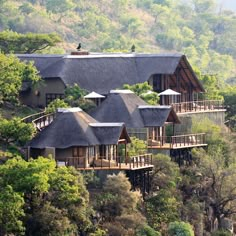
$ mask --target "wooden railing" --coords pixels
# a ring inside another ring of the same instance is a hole
[[[174,109],[176,113],[194,112],[204,111],[215,110],[220,110],[225,109],[224,104],[223,106],[223,101],[217,100],[205,100],[201,101],[196,101],[177,103],[173,103],[172,106]]]
[[[124,169],[122,170],[129,169],[134,169],[139,168],[152,167],[152,154],[142,154],[144,155],[140,155],[131,157],[118,157],[112,158],[110,157],[109,156],[107,160],[106,157],[96,157],[98,158],[92,157],[87,158],[85,157],[67,157],[65,161],[59,162],[57,163],[60,165],[68,166],[72,166],[79,169]]]
[[[54,119],[56,115],[55,113],[50,113],[45,115],[44,115],[37,118],[33,120],[32,121],[33,125],[40,131],[51,123]]]
[[[41,112],[32,114],[25,117],[21,119],[23,122],[28,123],[32,123],[32,121],[45,115],[46,114],[45,111],[43,111]]]
[[[172,149],[179,148],[191,147],[198,146],[206,146],[206,134],[204,133],[199,133],[197,134],[189,134],[183,135],[167,136],[159,137],[159,139],[157,140],[148,140],[148,148],[168,148]]]

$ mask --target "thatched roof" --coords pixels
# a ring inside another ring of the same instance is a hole
[[[101,122],[124,122],[128,128],[138,128],[158,126],[163,126],[167,122],[179,123],[178,117],[171,106],[151,106],[149,105],[134,93],[122,93],[116,92],[118,93],[111,93],[107,96],[106,100],[102,102],[100,106],[91,111],[91,116],[97,120]]]
[[[44,129],[30,142],[26,145],[34,148],[38,148],[42,149],[46,147],[65,148],[76,146],[89,146],[105,144],[117,144],[119,140],[122,133],[125,132],[127,133],[125,128],[124,123],[115,123],[103,124],[99,123],[94,119],[86,113],[81,110],[71,109],[61,109],[54,120],[49,126]],[[130,141],[127,134],[127,141]],[[109,135],[109,138],[105,135]]]
[[[83,88],[89,91],[95,91],[101,94],[107,94],[112,89],[121,88],[125,84],[131,84],[142,83],[146,81],[154,74],[174,74],[178,66],[179,65],[184,66],[185,73],[188,74],[189,79],[195,83],[193,88],[202,93],[204,90],[193,71],[185,56],[181,54],[92,54],[83,56],[61,55],[30,55],[26,54],[24,55],[16,55],[22,60],[33,60],[42,77],[45,78],[61,78],[65,85],[73,85],[76,83]]]

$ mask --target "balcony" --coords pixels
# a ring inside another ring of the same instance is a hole
[[[194,134],[180,135],[161,137],[159,137],[159,140],[153,140],[149,139],[148,142],[148,148],[151,149],[179,149],[196,147],[200,147],[207,146],[205,139],[206,134],[204,133],[200,133],[198,134]]]
[[[225,108],[223,104],[223,101],[217,100],[205,100],[201,101],[196,101],[177,103],[173,103],[172,106],[174,109],[176,113],[180,113],[197,112],[204,112],[221,110],[225,110]]]
[[[152,161],[152,154],[142,154],[144,155],[140,155],[131,157],[115,157],[114,159],[110,157],[101,157],[97,158],[93,157],[86,158],[88,157],[68,157],[63,161],[57,161],[57,165],[60,166],[72,166],[79,170],[102,170],[100,169],[107,170],[136,170],[140,169],[153,168]]]

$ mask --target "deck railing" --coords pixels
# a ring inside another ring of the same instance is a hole
[[[25,117],[21,119],[23,122],[27,123],[31,123],[32,121],[37,119],[45,115],[46,114],[45,111],[43,111],[41,112],[32,114]]]
[[[183,135],[167,136],[159,137],[159,139],[157,140],[148,140],[148,148],[168,148],[172,149],[179,148],[191,147],[198,146],[206,146],[206,134],[204,133],[199,133],[197,134],[189,134]]]
[[[129,157],[90,157],[89,158],[83,157],[67,157],[65,161],[61,161],[60,160],[59,165],[68,166],[72,166],[78,169],[124,169],[122,170],[129,169],[135,169],[139,168],[152,167],[152,154],[144,154],[142,155],[135,156]]]
[[[220,110],[225,109],[224,104],[223,106],[223,101],[217,100],[205,100],[201,101],[196,101],[177,103],[173,103],[172,106],[174,109],[176,113],[194,112],[204,111],[215,110]]]
[[[54,119],[56,115],[55,113],[50,113],[45,115],[44,115],[37,118],[31,121],[36,128],[40,131],[41,130],[50,124]]]

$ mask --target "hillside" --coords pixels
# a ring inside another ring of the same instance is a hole
[[[69,52],[75,49],[80,41],[84,49],[91,51],[101,51],[114,52],[118,51],[129,52],[132,45],[134,44],[136,48],[136,52],[150,52],[154,53],[163,52],[181,52],[186,54],[192,64],[200,69],[205,74],[217,74],[221,81],[227,78],[234,78],[236,73],[235,69],[236,47],[234,41],[236,37],[236,21],[235,12],[228,10],[223,10],[227,7],[220,8],[220,3],[216,0],[193,0],[189,1],[165,0],[95,0],[88,1],[84,0],[79,1],[73,0],[29,0],[13,1],[0,0],[2,6],[0,10],[0,31],[7,29],[21,33],[31,32],[36,33],[47,33],[56,32],[62,37],[63,43],[56,48],[52,48],[41,53],[58,53]]]

